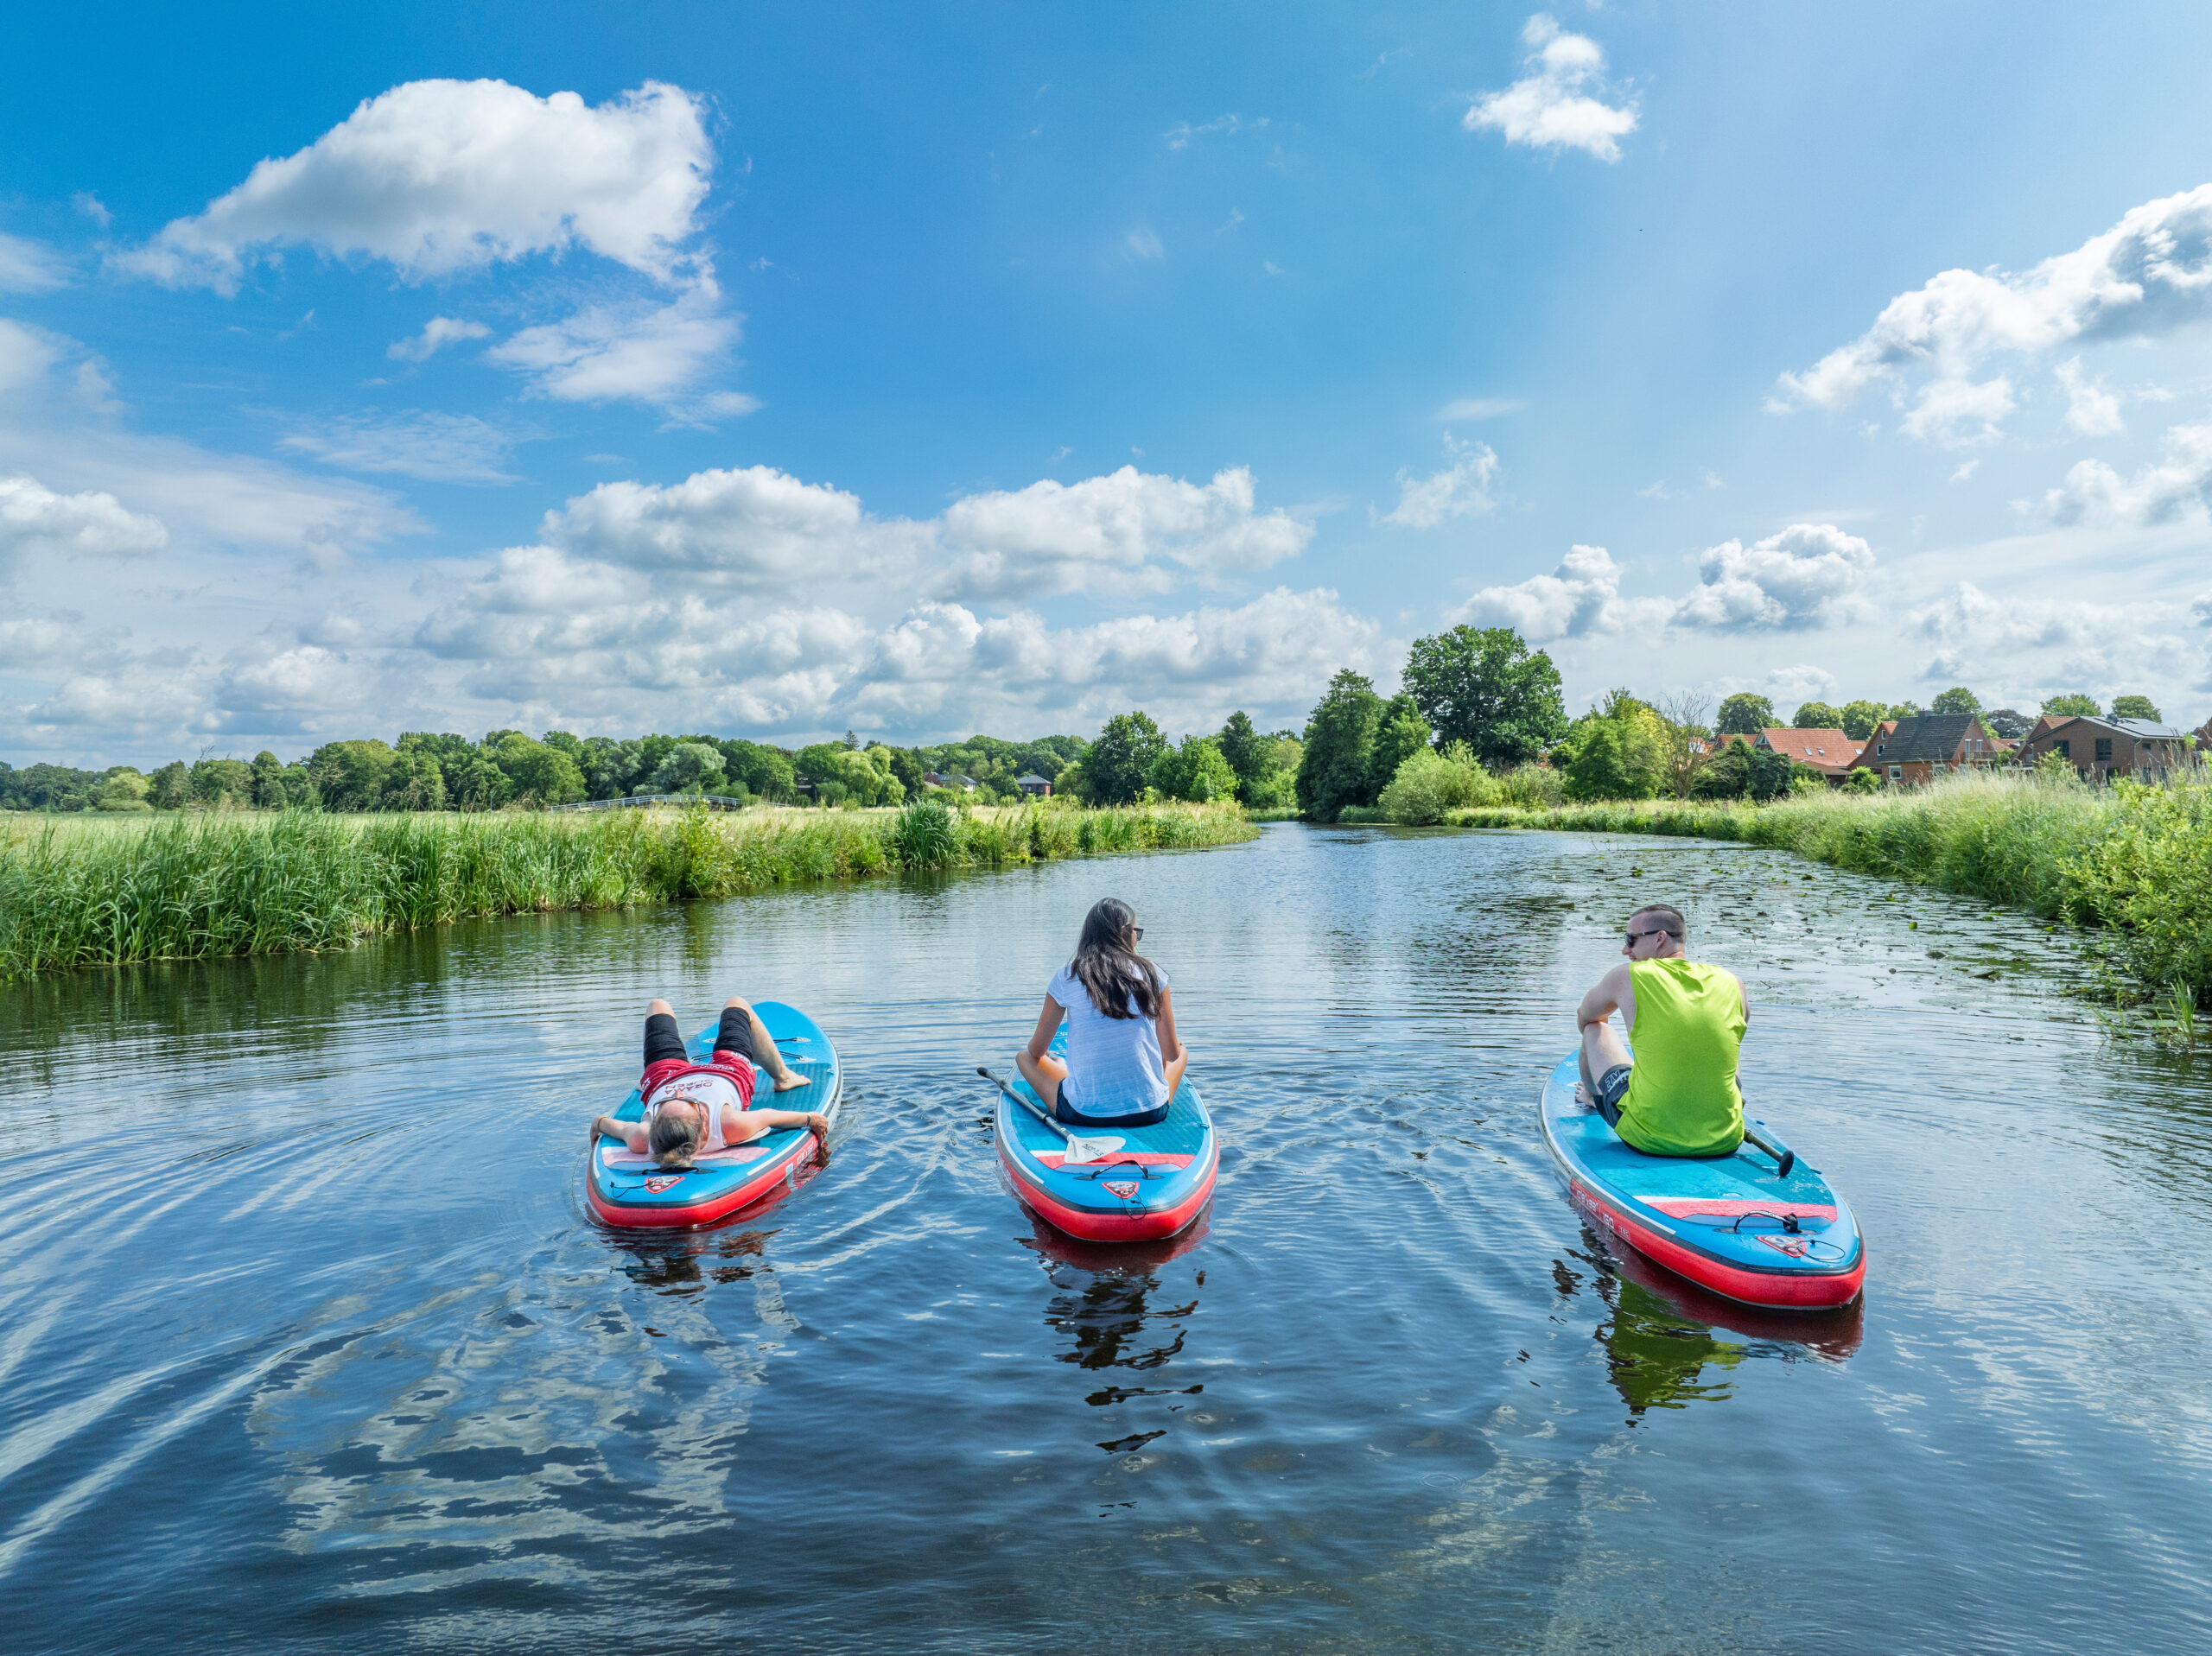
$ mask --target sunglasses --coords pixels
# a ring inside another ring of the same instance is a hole
[[[1130,930],[1132,939],[1135,942],[1141,942],[1145,935],[1145,930],[1140,926],[1133,926]]]
[[[1632,930],[1626,931],[1625,936],[1628,944],[1632,947],[1633,943],[1640,938],[1655,936],[1670,936],[1671,934],[1667,928],[1658,928],[1643,930]]]

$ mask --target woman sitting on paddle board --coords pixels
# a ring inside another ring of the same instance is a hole
[[[820,1114],[777,1109],[751,1109],[755,1062],[768,1071],[777,1093],[811,1084],[790,1069],[759,1018],[742,998],[732,997],[724,1006],[711,1058],[705,1064],[692,1061],[669,1002],[652,1000],[645,1022],[643,1075],[639,1088],[645,1103],[641,1120],[628,1123],[602,1114],[594,1118],[590,1131],[594,1144],[602,1134],[620,1139],[632,1152],[649,1152],[662,1167],[688,1166],[696,1154],[749,1142],[779,1127],[807,1126],[826,1139],[829,1121]]]
[[[1016,1064],[1049,1111],[1061,1122],[1096,1127],[1149,1126],[1164,1120],[1188,1062],[1188,1052],[1177,1037],[1167,980],[1155,965],[1134,951],[1142,935],[1128,904],[1109,898],[1096,904],[1084,920],[1075,958],[1049,984],[1039,1018],[1028,1047],[1016,1056]],[[1068,1028],[1065,1062],[1049,1055],[1050,1042],[1065,1018]]]
[[[1638,909],[1627,922],[1624,964],[1612,968],[1586,994],[1576,1013],[1581,1044],[1580,1101],[1595,1107],[1626,1145],[1650,1155],[1700,1158],[1731,1155],[1743,1139],[1745,1125],[1737,1072],[1749,1008],[1741,981],[1724,968],[1687,958],[1685,921],[1676,909],[1659,904]],[[1609,1020],[1619,1010],[1635,1049],[1633,1058]]]

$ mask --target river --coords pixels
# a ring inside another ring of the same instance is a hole
[[[0,1242],[0,1575],[12,1651],[772,1649],[781,1651],[2191,1651],[2210,1647],[2212,1064],[2106,1037],[2069,987],[2088,970],[2072,941],[2026,918],[1735,846],[1560,834],[1408,834],[1276,825],[1249,846],[791,891],[626,914],[527,917],[370,943],[347,953],[73,974],[0,988],[12,1218]],[[1536,1096],[1637,900],[1679,904],[1696,953],[1738,971],[1753,1001],[1745,1092],[1857,1209],[1872,1260],[1862,1307],[1829,1319],[1764,1320],[1609,1259],[1563,1200],[1535,1130]],[[1179,1242],[1121,1253],[1054,1241],[1001,1188],[976,1063],[1009,1057],[1094,898],[1128,899],[1164,968],[1224,1149],[1211,1214]],[[709,1234],[646,1241],[595,1228],[578,1190],[586,1121],[632,1082],[644,1002],[665,993],[695,1030],[731,990],[804,1005],[841,1046],[849,1093],[829,1163],[780,1204]]]

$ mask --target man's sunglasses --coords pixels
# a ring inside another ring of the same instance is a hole
[[[1657,928],[1643,930],[1629,930],[1625,934],[1628,944],[1632,947],[1634,942],[1643,937],[1656,936],[1672,936],[1668,928]]]

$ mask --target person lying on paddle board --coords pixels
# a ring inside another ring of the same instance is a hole
[[[1014,1062],[1053,1117],[1064,1123],[1096,1127],[1149,1126],[1164,1120],[1188,1063],[1188,1053],[1177,1037],[1167,979],[1157,966],[1135,951],[1143,934],[1128,904],[1109,898],[1096,904],[1085,918],[1074,960],[1051,980],[1032,1040]],[[1068,1026],[1065,1063],[1047,1050],[1064,1018]]]
[[[1677,909],[1656,904],[1637,910],[1627,923],[1624,964],[1613,968],[1584,996],[1577,1012],[1581,1052],[1577,1101],[1594,1107],[1626,1144],[1649,1155],[1710,1158],[1732,1153],[1745,1137],[1742,1101],[1737,1078],[1740,1044],[1748,1019],[1748,1002],[1740,981],[1723,968],[1690,961],[1685,953],[1686,925]],[[1609,1020],[1618,1010],[1634,1049],[1634,1058]]]
[[[651,1003],[645,1023],[643,1075],[639,1086],[645,1104],[640,1121],[621,1121],[603,1114],[594,1117],[589,1133],[594,1145],[602,1134],[620,1139],[632,1152],[651,1154],[662,1167],[687,1166],[695,1154],[747,1143],[779,1127],[807,1126],[826,1139],[829,1121],[819,1113],[751,1108],[756,1062],[767,1071],[778,1093],[811,1084],[790,1069],[756,1014],[744,999],[734,996],[725,1004],[709,1062],[692,1061],[669,1002],[657,999]]]

